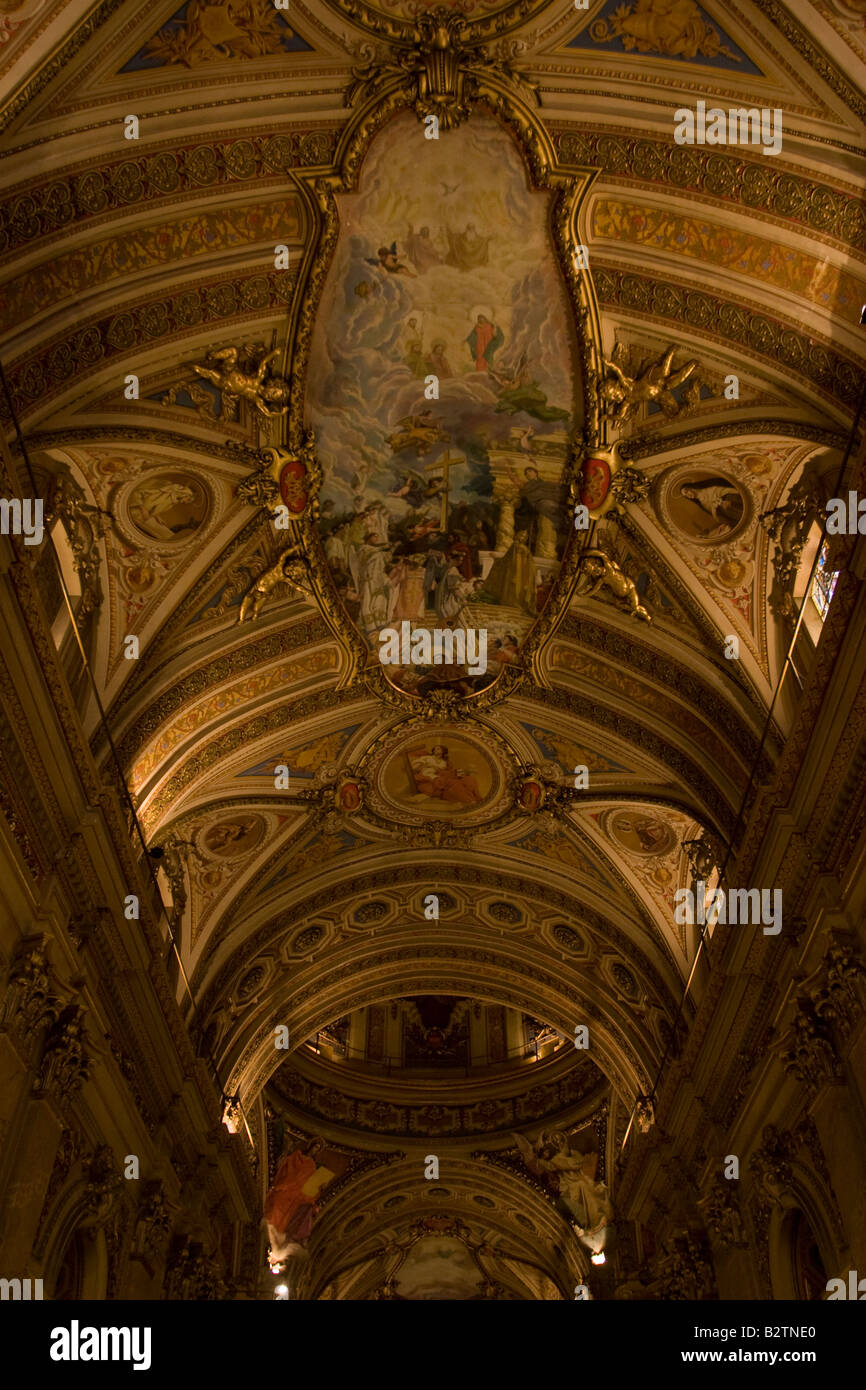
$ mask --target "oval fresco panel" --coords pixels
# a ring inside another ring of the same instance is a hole
[[[261,817],[254,814],[221,821],[211,826],[204,833],[204,846],[209,853],[223,859],[232,859],[248,853],[259,845],[265,833],[265,824]]]
[[[419,736],[385,764],[381,778],[381,790],[401,808],[452,815],[463,813],[469,808],[482,808],[487,802],[496,783],[494,770],[489,758],[469,740],[449,735],[446,742],[438,733],[431,736]]]
[[[742,530],[752,513],[750,501],[742,486],[730,476],[716,471],[710,466],[704,469],[695,468],[677,472],[665,484],[665,506],[672,522],[683,535],[694,543],[719,545],[727,542]]]
[[[632,854],[650,857],[667,855],[677,844],[676,836],[670,826],[658,816],[639,811],[623,811],[613,814],[608,823],[608,830],[614,840],[624,849]]]
[[[439,818],[464,824],[483,824],[502,812],[505,800],[510,800],[508,781],[511,770],[503,759],[503,750],[490,731],[462,729],[435,720],[407,730],[396,740],[380,746],[363,769],[369,784],[369,809],[397,823],[416,824]]]
[[[416,116],[406,113],[396,117],[371,145],[356,192],[337,197],[341,230],[317,319],[307,380],[307,399],[321,463],[320,532],[329,567],[345,609],[375,655],[388,654],[385,673],[399,688],[422,697],[444,687],[467,695],[484,688],[514,659],[554,587],[570,529],[563,475],[573,429],[581,423],[582,386],[570,305],[548,228],[551,194],[531,191],[521,155],[508,134],[489,117],[478,117],[430,142]],[[400,645],[383,648],[384,632],[396,633]]]
[[[208,494],[200,481],[188,473],[176,471],[165,471],[138,480],[128,495],[126,507],[129,517],[138,531],[152,542],[171,544],[188,540],[204,521],[208,511]]]

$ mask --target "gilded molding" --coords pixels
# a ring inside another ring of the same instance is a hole
[[[813,42],[801,24],[794,19],[789,10],[778,4],[776,0],[755,0],[758,9],[762,11],[780,31],[784,37],[806,61],[810,69],[821,77],[842,100],[862,121],[866,121],[866,101],[859,90],[829,58],[823,49]]]
[[[455,12],[442,7],[420,15],[414,20],[399,15],[387,14],[362,0],[327,0],[332,8],[371,33],[386,40],[393,46],[411,46],[417,43],[422,20],[427,18],[451,20],[455,19]],[[474,45],[499,37],[520,26],[536,11],[544,7],[545,0],[514,0],[503,5],[491,14],[472,19],[460,14],[458,20],[462,38]]]
[[[620,451],[624,458],[646,459],[676,451],[697,449],[725,438],[770,436],[784,438],[806,439],[824,447],[844,450],[847,440],[846,435],[819,426],[781,420],[743,420],[709,426],[666,436],[635,436],[620,443]]]
[[[807,380],[823,394],[853,410],[861,388],[862,366],[834,350],[829,342],[817,343],[814,337],[800,331],[790,323],[782,323],[743,303],[711,294],[696,286],[683,283],[664,283],[635,271],[599,265],[596,259],[594,275],[599,304],[653,317],[654,321],[682,324],[745,348]]]
[[[657,183],[684,193],[698,193],[739,206],[746,212],[754,210],[800,226],[816,235],[830,238],[860,250],[866,250],[866,213],[861,196],[808,180],[790,169],[748,159],[742,150],[730,155],[721,147],[688,147],[647,135],[629,136],[616,129],[590,131],[557,125],[551,132],[561,159],[602,169],[605,177],[645,183]]]

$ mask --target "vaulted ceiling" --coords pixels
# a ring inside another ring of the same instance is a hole
[[[273,1048],[274,1024],[287,1025],[293,1046],[350,1012],[410,994],[457,994],[522,1010],[568,1034],[589,1021],[601,1090],[579,1094],[565,1120],[581,1125],[605,1103],[620,1143],[634,1096],[650,1089],[672,1036],[695,945],[673,919],[673,892],[690,881],[685,841],[735,838],[754,766],[766,777],[788,726],[784,700],[761,738],[790,631],[769,605],[774,547],[758,517],[780,505],[805,468],[827,473],[840,460],[864,355],[859,309],[866,299],[866,215],[862,198],[864,15],[856,0],[707,0],[706,5],[591,0],[586,9],[543,3],[462,3],[468,37],[537,86],[537,105],[517,81],[515,103],[533,114],[511,131],[531,168],[540,148],[569,176],[592,172],[575,223],[591,272],[589,396],[613,353],[633,368],[676,347],[676,361],[696,360],[700,389],[672,413],[640,411],[619,433],[622,453],[648,480],[644,494],[594,533],[638,586],[654,621],[644,624],[608,594],[574,593],[508,698],[425,717],[358,674],[316,592],[277,588],[254,622],[238,622],[240,599],[286,541],[235,489],[254,469],[257,449],[282,443],[287,422],[241,406],[232,419],[192,373],[217,347],[277,351],[276,368],[294,384],[296,341],[311,307],[310,265],[321,245],[315,200],[338,188],[344,217],[376,125],[376,96],[345,97],[363,65],[412,48],[416,3],[294,0],[286,12],[260,0],[43,5],[29,0],[4,14],[0,258],[0,354],[34,467],[73,479],[87,504],[108,513],[96,548],[101,599],[89,639],[91,669],[148,844],[174,847],[177,942],[191,990],[178,998],[250,1116],[284,1057]],[[424,818],[388,802],[389,758],[421,735],[462,740],[498,771],[486,817]],[[672,111],[697,104],[781,109],[783,149],[676,144]],[[739,499],[737,524],[710,543],[674,495],[684,482],[721,476]],[[526,815],[513,790],[528,768],[570,794],[576,766],[589,768],[589,787]],[[183,530],[147,527],[142,482],[186,488]],[[386,1202],[400,1192],[400,1164],[365,1180],[382,1213],[374,1242],[388,1242]],[[335,778],[359,770],[370,793],[353,813],[334,803]],[[81,699],[95,754],[108,770],[112,759],[94,698]],[[512,1174],[491,1169],[487,1202],[501,1205]],[[470,168],[455,216],[461,227],[473,219]],[[314,423],[298,379],[289,422]],[[395,1146],[346,1127],[360,1150]],[[424,914],[427,894],[442,900],[438,919]],[[289,768],[289,789],[274,787],[278,765]],[[724,656],[729,636],[739,638],[739,661]],[[139,658],[125,658],[127,636],[138,637]],[[472,120],[493,118],[480,96]]]

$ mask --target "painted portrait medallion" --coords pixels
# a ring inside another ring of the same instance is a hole
[[[397,742],[385,746],[375,755],[366,774],[371,785],[370,804],[376,812],[401,823],[419,823],[433,819],[472,823],[489,820],[506,807],[508,779],[495,739],[485,733],[456,732],[453,725],[435,723],[405,733]]]
[[[401,768],[396,762],[386,775],[386,782],[397,796],[413,806],[421,806],[426,810],[453,812],[463,807],[481,805],[489,794],[492,782],[491,770],[482,759],[477,749],[463,740],[452,738],[447,745],[427,737],[405,749],[405,767]]]
[[[136,530],[150,542],[173,544],[187,540],[200,528],[208,513],[208,496],[204,486],[195,476],[182,472],[171,471],[157,473],[139,480],[132,489],[127,500],[127,513]]]
[[[570,306],[548,228],[550,194],[531,190],[520,151],[497,123],[482,116],[427,143],[415,115],[400,114],[372,144],[362,167],[358,191],[337,197],[341,227],[313,337],[306,395],[323,475],[320,497],[320,534],[329,567],[346,613],[377,655],[382,631],[389,628],[482,630],[488,635],[485,672],[458,661],[392,663],[385,672],[400,688],[423,696],[444,685],[466,694],[485,687],[513,660],[553,589],[569,532],[569,511],[563,478],[570,437],[580,421],[580,374]]]
[[[619,811],[611,817],[608,823],[608,830],[613,840],[629,853],[649,857],[657,857],[669,854],[677,843],[675,834],[668,824],[658,817],[645,811]]]
[[[217,823],[206,830],[203,839],[204,845],[209,853],[223,859],[232,859],[248,853],[259,845],[264,835],[265,825],[261,817],[254,815],[243,815]]]
[[[665,493],[666,510],[673,525],[690,540],[704,544],[723,544],[735,536],[750,518],[752,509],[748,498],[740,484],[728,476],[708,469],[691,469],[677,474],[667,482]]]

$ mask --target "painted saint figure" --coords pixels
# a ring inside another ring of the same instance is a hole
[[[534,562],[528,543],[527,531],[515,532],[514,540],[504,555],[495,561],[485,581],[479,598],[481,602],[494,602],[510,608],[515,608],[534,616],[536,612],[536,579]]]
[[[417,619],[422,617],[424,612],[424,555],[401,556],[388,573],[390,593],[388,609],[388,621]]]
[[[467,337],[466,342],[475,361],[475,371],[486,373],[492,367],[494,355],[504,341],[504,336],[500,328],[483,314],[478,313],[475,325]]]
[[[560,1130],[540,1135],[534,1146],[521,1135],[513,1134],[526,1166],[556,1191],[577,1224],[578,1233],[584,1237],[597,1237],[613,1219],[613,1209],[605,1184],[595,1181],[598,1153],[583,1154],[570,1152],[567,1135]]]
[[[469,223],[462,234],[446,227],[449,250],[445,258],[445,264],[467,271],[489,263],[489,244],[492,238],[490,235],[482,236],[475,228],[474,224]]]
[[[305,1147],[299,1145],[282,1159],[276,1171],[273,1183],[266,1197],[263,1212],[263,1223],[268,1231],[271,1264],[277,1264],[291,1257],[301,1254],[311,1233],[317,1209],[316,1198],[321,1188],[335,1176],[332,1171],[318,1164],[317,1157],[324,1148],[324,1140],[316,1138]]]
[[[449,758],[447,746],[435,745],[428,749],[422,746],[407,750],[413,779],[417,792],[435,799],[467,805],[474,804],[482,799],[475,776],[465,768],[455,768]]]
[[[428,226],[423,226],[417,233],[410,223],[405,243],[408,256],[418,272],[423,273],[435,265],[441,264],[443,258],[433,243]]]

